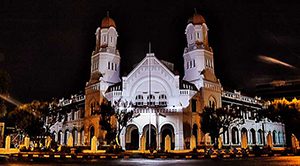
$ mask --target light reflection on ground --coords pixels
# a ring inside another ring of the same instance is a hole
[[[224,160],[216,159],[213,160],[209,159],[201,159],[197,160],[189,159],[133,159],[99,160],[94,160],[74,162],[65,163],[61,162],[22,162],[4,163],[0,163],[0,165],[7,166],[20,166],[18,165],[27,166],[50,166],[55,165],[70,166],[89,165],[93,166],[98,165],[104,166],[111,165],[118,166],[116,165],[127,166],[139,166],[143,165],[148,166],[189,166],[210,165],[208,166],[226,165],[230,166],[235,165],[263,165],[283,166],[290,165],[300,165],[300,156],[284,156],[282,157],[259,157],[255,158],[235,159],[222,159]]]

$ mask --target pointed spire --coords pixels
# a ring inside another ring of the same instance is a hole
[[[146,56],[154,56],[154,53],[152,53],[151,46],[151,42],[149,40],[148,47],[148,53],[146,53]]]
[[[196,13],[193,14],[197,15],[197,10],[198,9],[194,8],[194,12]]]
[[[107,17],[109,17],[109,11],[107,11]]]

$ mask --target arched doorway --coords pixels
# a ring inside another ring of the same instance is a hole
[[[273,134],[273,144],[277,144],[277,133],[274,129]]]
[[[253,128],[250,130],[251,136],[251,142],[252,144],[256,144],[256,133],[254,129]]]
[[[138,127],[136,125],[132,124],[130,125],[128,125],[126,129],[125,140],[126,138],[126,144],[125,146],[126,150],[138,150],[139,148],[139,134]]]
[[[65,132],[64,139],[64,144],[67,145],[67,141],[69,137],[69,132],[68,128]]]
[[[78,132],[76,128],[75,127],[72,131],[73,141],[73,145],[78,145],[79,144],[78,139]]]
[[[63,141],[62,140],[63,136],[62,138],[62,131],[59,131],[58,134],[58,141],[57,139],[58,144],[62,144]]]
[[[92,139],[95,134],[94,128],[95,127],[91,126],[89,132],[90,140],[89,138],[90,142],[90,146],[91,144]]]
[[[55,131],[52,133],[52,137],[56,143],[57,141],[57,133]]]
[[[198,126],[195,124],[194,123],[192,131],[192,135],[196,136],[195,137],[196,145],[198,145]]]
[[[169,124],[166,124],[162,126],[161,129],[161,143],[160,143],[162,151],[163,150],[165,150],[165,139],[168,134],[171,139],[170,142],[171,140],[171,150],[174,150],[175,146],[175,137],[174,130],[173,126]]]
[[[84,145],[85,144],[84,135],[84,128],[85,127],[81,128],[80,133],[80,138],[78,139],[80,139],[79,143],[80,145]]]
[[[268,132],[267,137],[267,144],[269,147],[273,147],[272,136],[271,132]]]
[[[151,148],[151,149],[155,149],[157,148],[156,133],[156,129],[152,124],[151,127],[150,133],[151,131],[150,137],[151,137],[149,142],[149,125],[146,125],[143,130],[143,132],[146,137],[145,140],[146,138],[146,146],[145,144],[146,150],[147,150]]]
[[[259,129],[258,132],[258,144],[263,144],[264,143],[263,138],[264,140],[263,136],[263,133],[261,129]]]
[[[227,128],[223,133],[223,144],[229,144],[229,133]]]
[[[239,137],[238,130],[235,126],[234,128],[233,126],[231,134],[232,136],[232,144],[239,144]]]
[[[278,142],[276,143],[281,144],[282,140],[281,139],[281,132],[279,130],[278,135]]]
[[[248,147],[248,143],[247,130],[246,128],[242,128],[241,133],[241,148],[247,148]]]

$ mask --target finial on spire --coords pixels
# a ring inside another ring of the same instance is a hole
[[[151,53],[151,42],[149,40],[149,53]]]
[[[109,17],[109,11],[107,11],[107,17]]]

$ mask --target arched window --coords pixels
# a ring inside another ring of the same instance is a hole
[[[274,129],[273,134],[273,144],[277,144],[277,138],[276,140],[277,134],[277,133]]]
[[[282,142],[281,137],[281,132],[279,130],[278,135],[278,144],[280,144]]]
[[[224,144],[228,144],[229,142],[229,134],[228,129],[224,131],[223,134],[223,142]]]
[[[136,106],[143,106],[143,96],[141,95],[137,95],[135,99],[136,101],[135,100]]]
[[[233,127],[232,130],[232,144],[238,144],[239,142],[239,138],[238,129],[235,127]]]
[[[151,94],[148,96],[147,97],[147,105],[150,106],[154,106],[155,104],[155,96]]]
[[[90,104],[90,115],[94,115],[94,114],[98,113],[98,112],[100,108],[100,106],[98,102],[92,101]]]
[[[208,106],[212,108],[216,108],[217,104],[216,106],[216,101],[214,97],[211,96],[209,99],[209,101]]]
[[[258,143],[261,144],[263,143],[263,134],[261,129],[259,129],[258,132]]]
[[[167,96],[164,94],[163,94],[159,96],[159,105],[162,106],[167,106]]]
[[[251,134],[252,144],[256,144],[256,133],[254,129],[253,128],[250,130]]]

